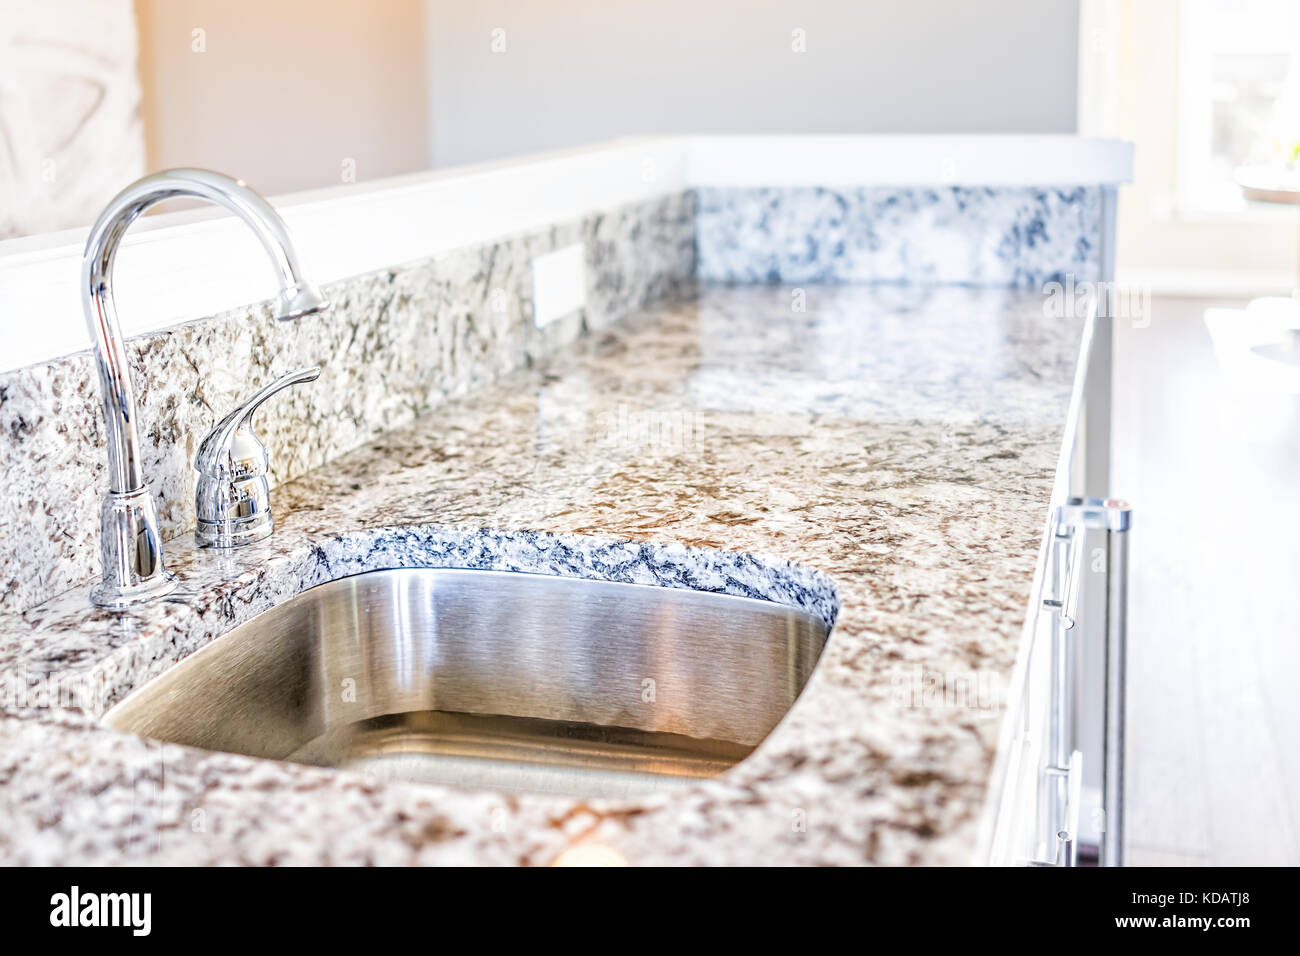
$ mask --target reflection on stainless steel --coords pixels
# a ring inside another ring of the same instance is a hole
[[[273,263],[280,286],[278,318],[291,319],[328,308],[317,288],[305,279],[286,228],[269,203],[242,182],[217,173],[198,169],[175,169],[148,176],[127,187],[112,200],[91,229],[84,255],[82,269],[83,302],[101,387],[109,465],[109,490],[101,512],[102,579],[91,593],[96,605],[118,608],[164,595],[175,587],[165,567],[155,507],[144,476],[139,442],[138,408],[112,292],[113,267],[122,238],[132,222],[156,203],[181,196],[202,199],[230,210],[253,230]]]
[[[786,714],[813,670],[827,635],[820,617],[764,601],[685,590],[516,573],[441,569],[404,569],[365,573],[312,588],[231,631],[131,695],[104,716],[110,726],[160,739],[215,750],[356,770],[381,777],[497,789],[614,797],[637,794],[720,773],[746,756]]]

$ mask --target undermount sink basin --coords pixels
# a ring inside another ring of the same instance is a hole
[[[784,716],[811,674],[826,639],[825,623],[815,615],[769,602],[695,591],[519,573],[444,569],[401,569],[365,573],[314,587],[242,624],[136,691],[104,715],[109,726],[157,739],[225,752],[359,771],[378,777],[493,789],[612,797],[636,795],[720,773],[749,754]]]

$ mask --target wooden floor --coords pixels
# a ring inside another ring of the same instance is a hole
[[[1129,863],[1151,865],[1300,865],[1300,396],[1255,391],[1223,374],[1203,318],[1207,306],[1244,304],[1185,299],[1154,299],[1150,327],[1116,323],[1113,489],[1135,506],[1131,554],[1129,693]]]

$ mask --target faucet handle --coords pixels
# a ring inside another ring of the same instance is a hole
[[[265,401],[289,386],[316,380],[320,374],[320,367],[310,367],[291,372],[264,387],[225,416],[203,439],[196,454],[194,466],[199,475],[196,491],[196,541],[203,547],[234,547],[258,541],[270,535],[274,526],[270,506],[268,481],[269,463],[266,448],[253,432],[251,426],[252,416]]]

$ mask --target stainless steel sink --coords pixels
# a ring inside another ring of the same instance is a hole
[[[114,728],[201,748],[358,771],[379,777],[513,791],[540,791],[611,797],[637,795],[720,773],[749,754],[788,711],[813,670],[826,638],[824,622],[814,615],[769,602],[686,590],[517,573],[438,569],[374,571],[314,587],[239,626],[136,691],[104,715]]]

